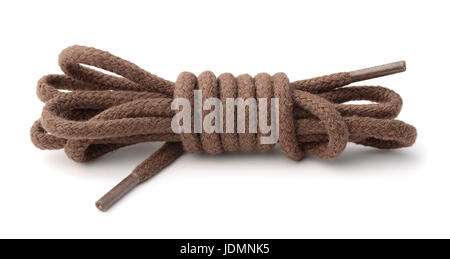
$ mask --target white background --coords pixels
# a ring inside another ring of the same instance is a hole
[[[450,176],[448,150],[449,70],[449,31],[450,19],[448,1],[171,1],[79,1],[1,1],[0,6],[1,135],[0,210],[0,237],[149,238],[415,238],[450,237]],[[105,50],[135,63],[147,70],[169,80],[175,80],[180,71],[191,71],[197,74],[205,70],[234,73],[285,72],[292,81],[336,72],[347,71],[406,59],[408,70],[404,73],[369,81],[362,84],[382,85],[393,89],[403,97],[404,105],[399,118],[417,127],[418,137],[416,144],[410,148],[388,152],[350,144],[338,160],[324,161],[310,156],[299,162],[293,162],[277,151],[267,154],[184,155],[168,168],[130,193],[106,214],[95,209],[94,202],[130,172],[158,147],[160,143],[142,144],[123,149],[86,164],[78,164],[67,158],[63,151],[40,151],[30,143],[29,128],[40,115],[43,105],[35,95],[36,81],[45,74],[60,73],[56,57],[63,48],[75,44],[90,46]]]

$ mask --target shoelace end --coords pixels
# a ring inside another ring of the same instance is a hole
[[[122,197],[140,183],[140,180],[138,176],[134,173],[132,173],[123,180],[96,202],[96,207],[100,210],[105,212],[106,211],[113,205]]]
[[[350,75],[352,79],[352,82],[356,82],[375,78],[393,74],[402,72],[406,71],[406,62],[404,61],[397,61],[399,62],[395,62],[378,66],[363,69],[357,70],[350,72]]]

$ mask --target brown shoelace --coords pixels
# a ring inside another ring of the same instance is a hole
[[[379,86],[360,86],[342,87],[354,82],[405,71],[405,62],[400,62],[349,72],[338,73],[290,83],[285,73],[278,73],[272,76],[262,72],[253,78],[246,74],[235,77],[227,72],[216,78],[212,72],[204,72],[197,77],[191,73],[182,72],[175,83],[158,77],[127,61],[100,50],[81,46],[72,46],[62,51],[59,57],[59,63],[65,75],[48,75],[39,80],[36,94],[45,104],[41,118],[35,122],[31,129],[31,141],[40,149],[64,149],[68,157],[78,162],[85,162],[125,146],[148,141],[164,141],[164,145],[143,162],[126,178],[96,203],[99,209],[106,210],[136,185],[148,179],[175,160],[186,151],[193,153],[207,152],[213,154],[236,151],[248,151],[267,152],[275,145],[262,144],[258,141],[263,133],[249,133],[247,125],[245,133],[187,133],[175,134],[171,128],[171,120],[175,113],[171,108],[172,99],[182,97],[194,102],[193,89],[203,90],[203,100],[209,97],[217,97],[225,104],[226,98],[268,98],[275,97],[279,99],[279,141],[281,151],[288,157],[295,160],[301,160],[307,152],[324,159],[333,159],[340,155],[348,141],[377,148],[388,149],[411,146],[416,138],[416,128],[394,118],[400,113],[402,102],[401,97],[393,91]],[[94,66],[121,76],[116,76],[103,73],[85,65]],[[370,104],[344,104],[356,100],[366,100],[374,102]],[[247,109],[245,118],[247,122],[249,113]]]

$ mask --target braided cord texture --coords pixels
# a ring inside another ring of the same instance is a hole
[[[416,140],[416,128],[395,118],[403,107],[401,97],[392,90],[378,86],[346,86],[352,82],[349,72],[340,73],[292,82],[283,72],[272,75],[261,73],[253,77],[246,74],[235,77],[228,72],[216,77],[212,72],[206,71],[197,76],[188,72],[182,72],[174,82],[160,78],[127,61],[95,48],[72,46],[62,51],[58,60],[64,75],[47,75],[40,79],[37,86],[37,95],[45,104],[41,118],[34,123],[31,129],[31,140],[40,149],[63,149],[70,158],[79,162],[88,161],[125,146],[147,141],[162,141],[167,143],[134,170],[144,180],[173,161],[184,152],[219,154],[223,152],[244,151],[268,152],[275,144],[261,144],[258,140],[267,134],[262,132],[250,133],[247,125],[244,133],[231,132],[217,133],[174,133],[171,128],[171,120],[174,115],[171,105],[174,98],[186,98],[192,105],[194,101],[193,90],[202,90],[204,102],[209,97],[219,98],[225,108],[226,98],[264,98],[269,99],[279,98],[279,142],[281,151],[289,158],[300,161],[307,152],[323,159],[333,159],[341,154],[349,141],[367,146],[390,149],[411,146]],[[353,100],[368,100],[374,103],[357,105],[345,103]],[[95,67],[117,74],[111,75],[88,67]],[[245,113],[245,121],[249,120],[248,108]],[[268,125],[275,119],[268,116]],[[225,109],[223,127],[227,122]],[[234,126],[238,125],[235,115]],[[204,117],[208,111],[202,111]]]

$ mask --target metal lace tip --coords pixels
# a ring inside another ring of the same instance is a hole
[[[399,62],[395,62],[378,66],[363,69],[357,70],[350,72],[350,75],[352,79],[352,82],[356,82],[375,78],[389,75],[406,71],[406,62],[404,61],[397,61]]]
[[[134,173],[132,173],[123,180],[112,189],[96,202],[96,207],[100,210],[104,212],[106,211],[112,206],[121,198],[141,182],[138,176]]]

